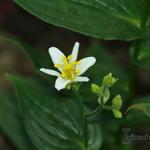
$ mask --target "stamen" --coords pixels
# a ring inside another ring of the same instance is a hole
[[[65,73],[63,71],[61,75],[63,79],[64,77],[65,79]]]
[[[78,61],[77,60],[76,65],[78,65],[82,62],[80,61]]]
[[[71,55],[70,54],[67,58],[68,61],[72,61],[71,60],[73,56]]]
[[[62,60],[65,64],[69,64],[68,63],[66,56],[64,56],[63,55]]]
[[[54,64],[54,67],[59,68],[61,67],[61,64]]]
[[[80,69],[76,69],[75,72],[77,74],[81,73],[80,72]]]
[[[76,65],[79,65],[80,63],[80,61],[75,62],[77,61],[71,62],[73,56],[71,55],[67,56],[69,57],[64,56],[62,57],[63,65],[55,64],[55,67],[59,68],[57,67],[62,67],[61,76],[62,78],[71,80],[72,82],[80,72],[80,69],[76,69]]]

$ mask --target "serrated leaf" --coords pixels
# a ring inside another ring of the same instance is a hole
[[[8,137],[18,149],[23,150],[29,150],[30,148],[34,149],[29,144],[29,139],[28,139],[26,134],[23,128],[23,125],[21,119],[19,115],[17,106],[17,102],[14,96],[7,93],[3,91],[1,91],[0,94],[0,127],[2,130]]]
[[[145,4],[146,4],[144,0],[63,0],[59,0],[55,1],[51,0],[32,0],[32,2],[29,0],[15,0],[15,2],[32,14],[44,21],[49,23],[75,31],[87,35],[98,38],[105,39],[114,39],[131,40],[139,38],[143,36],[146,32],[141,29],[140,26],[142,18],[143,13],[145,8]]]
[[[70,99],[65,99],[61,98],[56,100],[52,95],[50,89],[47,91],[36,82],[32,80],[28,79],[24,79],[19,77],[11,76],[9,74],[8,78],[13,81],[17,90],[18,100],[20,104],[20,108],[24,122],[25,127],[28,134],[31,140],[38,150],[44,150],[84,150],[85,148],[84,137],[82,125],[83,119],[79,109],[75,102]],[[94,124],[89,127],[89,150],[99,150],[101,143],[101,131],[98,125]],[[97,133],[94,137],[92,134],[96,132]]]

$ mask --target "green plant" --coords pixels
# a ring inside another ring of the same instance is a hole
[[[112,60],[114,59],[107,53],[106,48],[96,42],[92,42],[87,51],[88,55],[95,57],[90,57],[82,67],[77,68],[80,63],[76,59],[72,61],[72,56],[78,57],[75,53],[67,57],[59,58],[59,53],[56,57],[56,62],[51,55],[55,67],[60,71],[58,73],[51,70],[46,70],[41,67],[52,67],[49,57],[46,53],[42,53],[23,43],[13,39],[0,38],[1,41],[6,40],[15,44],[22,48],[32,61],[35,67],[35,77],[22,77],[15,75],[7,74],[6,78],[12,82],[16,89],[17,93],[17,100],[8,96],[5,92],[0,92],[0,113],[1,117],[0,122],[0,126],[15,144],[18,149],[25,150],[29,149],[48,150],[99,150],[103,143],[110,143],[105,147],[110,149],[114,138],[112,134],[104,132],[109,128],[113,133],[118,131],[123,125],[135,123],[133,118],[136,118],[136,122],[139,120],[148,120],[149,118],[136,117],[133,112],[131,118],[125,115],[130,109],[136,109],[141,111],[148,116],[150,116],[150,97],[148,96],[134,102],[135,96],[135,80],[137,72],[140,68],[150,71],[150,0],[55,0],[15,0],[16,3],[29,12],[45,22],[90,36],[96,38],[104,40],[110,40],[117,39],[125,41],[131,41],[132,45],[129,49],[130,59],[130,65],[129,74]],[[65,84],[58,83],[55,87],[62,91],[57,92],[53,85],[53,81],[48,76],[44,76],[40,71],[56,76],[60,79],[64,79]],[[87,73],[87,77],[81,78],[80,72],[84,73],[92,64],[93,66]],[[111,110],[114,118],[105,119],[101,116],[107,116]],[[89,81],[89,76],[91,83],[84,83],[81,85],[76,81]],[[125,146],[120,144],[115,147],[117,149],[125,149]],[[102,131],[101,122],[105,122],[106,126]],[[79,43],[76,43],[75,50],[78,51]],[[6,119],[2,116],[8,110]],[[13,126],[10,126],[11,118],[13,118]],[[103,115],[103,110],[110,110],[105,113]],[[112,120],[115,118],[121,118],[118,120]],[[101,86],[98,82],[102,80]],[[84,70],[87,63],[88,67]],[[11,132],[12,129],[15,133]],[[132,147],[128,147],[130,150]],[[74,71],[72,75],[72,70]],[[112,89],[110,93],[111,86]]]

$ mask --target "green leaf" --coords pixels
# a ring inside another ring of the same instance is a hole
[[[126,116],[122,121],[122,126],[128,126],[130,123],[130,126],[136,127],[139,126],[141,127],[142,126],[146,127],[144,126],[149,126],[150,122],[150,120],[147,115],[146,115],[143,113],[139,112],[139,110],[134,110],[136,109],[129,111],[126,115]]]
[[[139,102],[132,105],[127,109],[127,111],[131,110],[131,109],[140,111],[144,113],[145,114],[150,117],[150,97],[148,97],[138,100]]]
[[[143,12],[146,4],[144,0],[59,0],[55,1],[51,0],[32,0],[32,2],[29,0],[15,0],[15,2],[29,12],[42,20],[46,22],[78,32],[87,35],[98,38],[105,39],[112,39],[131,40],[136,39],[142,37],[146,33],[140,27]]]
[[[144,125],[142,126],[149,125],[150,123],[150,118],[149,120],[147,115],[144,114],[146,113],[140,113],[139,109],[133,108],[134,109],[130,108],[132,109],[129,108],[137,104],[149,104],[150,102],[150,96],[146,96],[148,97],[144,97],[133,100],[131,104],[127,109],[125,115],[126,113],[126,117],[123,121],[122,119],[122,125],[124,126],[129,124],[135,127],[135,126],[139,125],[137,126],[141,126]],[[142,109],[141,111],[143,112]]]
[[[89,137],[89,150],[99,150],[101,146],[103,141],[102,138],[102,133],[99,123],[95,123],[94,125],[93,123],[89,125],[89,134],[90,132]]]
[[[57,99],[52,96],[53,95],[49,88],[48,91],[40,85],[35,81],[30,79],[26,79],[10,75],[8,77],[14,84],[17,90],[18,99],[22,116],[26,130],[31,140],[36,147],[40,150],[47,150],[45,149],[54,150],[84,150],[85,148],[82,126],[83,119],[79,109],[75,102],[70,99],[65,98],[65,99],[61,98]],[[89,126],[89,150],[99,150],[102,142],[101,132],[100,128],[98,124],[93,124]]]
[[[17,106],[17,102],[13,95],[9,95],[8,93],[1,91],[0,94],[0,127],[2,130],[14,144],[18,149],[23,150],[27,150],[31,149],[31,144],[29,148],[29,142],[26,134],[23,128],[23,125],[21,119],[19,115]]]

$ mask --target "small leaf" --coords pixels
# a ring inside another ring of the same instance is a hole
[[[126,111],[127,112],[125,120],[123,120],[123,124],[127,124],[127,125],[129,124],[133,126],[138,125],[142,126],[142,125],[146,126],[144,125],[149,125],[150,123],[150,119],[146,119],[148,118],[147,114],[146,116],[145,113],[139,113],[141,112],[137,109],[132,108],[134,109],[129,109],[132,105],[144,103],[149,104],[150,100],[150,96],[145,96],[147,97],[137,98],[139,99],[134,99],[131,105]]]
[[[148,116],[143,113],[139,112],[139,110],[134,110],[136,109],[129,111],[126,115],[125,120],[123,120],[122,125],[127,126],[129,124],[134,127],[137,126],[149,126],[150,122],[150,119],[148,119]]]
[[[128,111],[132,109],[138,110],[142,112],[148,116],[150,117],[150,103],[136,103],[138,104],[134,104],[130,106],[127,110]]]
[[[15,2],[29,12],[42,20],[46,22],[78,32],[87,35],[98,38],[110,40],[110,39],[133,40],[141,37],[147,32],[140,28],[143,11],[144,13],[146,3],[142,0],[99,0],[59,0],[55,1],[51,0],[32,0],[32,2],[29,0],[15,0]]]
[[[85,148],[84,137],[82,125],[83,119],[79,109],[74,100],[65,98],[65,99],[61,97],[58,99],[55,98],[50,90],[47,91],[44,87],[42,87],[35,81],[30,79],[26,79],[10,75],[7,77],[14,83],[17,90],[18,100],[20,107],[22,118],[24,121],[25,128],[31,140],[38,150],[47,150],[45,149],[53,150],[84,150]],[[101,133],[98,125],[94,124],[91,126],[89,126],[89,150],[99,150],[102,141],[101,137]],[[94,133],[97,133],[96,138],[93,136]],[[95,125],[97,126],[95,129]]]

